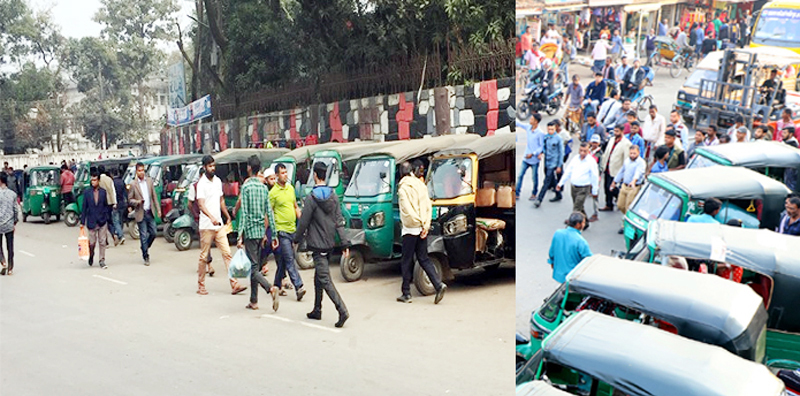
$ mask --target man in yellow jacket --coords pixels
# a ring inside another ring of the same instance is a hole
[[[432,217],[432,207],[427,188],[421,179],[424,172],[424,166],[420,160],[413,163],[405,162],[400,166],[400,174],[403,176],[398,186],[398,197],[402,227],[402,260],[401,267],[402,277],[401,296],[397,298],[397,302],[410,303],[412,298],[410,294],[410,285],[412,280],[414,260],[415,256],[436,290],[434,303],[438,304],[443,297],[447,287],[439,278],[427,253],[427,236],[430,229]]]

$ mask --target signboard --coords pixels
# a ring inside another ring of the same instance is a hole
[[[173,126],[180,126],[211,116],[211,106],[210,95],[206,95],[188,105],[177,108],[170,107],[167,112],[167,124]]]
[[[175,108],[179,108],[186,105],[186,89],[184,67],[183,61],[179,61],[169,67],[168,71],[169,91],[169,100],[168,107]]]

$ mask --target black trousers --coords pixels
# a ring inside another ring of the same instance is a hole
[[[618,189],[612,190],[610,188],[613,181],[613,177],[606,171],[604,174],[604,190],[605,194],[606,206],[607,207],[613,208],[613,201],[616,197],[618,193]]]
[[[0,261],[4,261],[7,257],[8,270],[12,270],[14,266],[14,231],[4,234],[0,233]],[[6,256],[4,256],[2,245],[3,236],[5,237],[6,245]]]
[[[347,313],[347,309],[345,305],[333,283],[330,275],[329,262],[330,251],[324,252],[312,251],[312,257],[315,264],[314,285],[315,298],[313,311],[321,312],[322,304],[323,291],[326,293],[336,308],[340,315]]]
[[[258,288],[259,284],[268,294],[272,286],[266,278],[261,272],[262,254],[261,243],[261,239],[244,239],[244,245],[246,254],[251,263],[250,284],[250,302],[254,304],[258,303]]]
[[[410,285],[413,277],[414,259],[415,255],[419,264],[428,276],[437,291],[441,289],[442,283],[437,274],[434,267],[427,254],[427,239],[424,239],[417,235],[411,235],[407,234],[402,236],[402,260],[401,264],[402,280],[401,290],[403,295],[410,295]],[[543,189],[542,192],[547,191]]]

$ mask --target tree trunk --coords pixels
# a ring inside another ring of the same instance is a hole
[[[434,97],[435,99],[434,108],[436,124],[436,135],[439,136],[449,134],[451,129],[450,122],[449,94],[446,87],[438,87],[434,89]]]
[[[208,22],[212,35],[218,46],[221,48],[222,52],[225,52],[228,43],[227,40],[223,34],[218,23],[218,10],[217,8],[218,4],[214,3],[213,0],[204,0]]]

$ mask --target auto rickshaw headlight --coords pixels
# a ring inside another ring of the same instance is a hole
[[[686,96],[684,92],[679,92],[678,97],[678,99],[683,100],[685,100]]]
[[[385,225],[385,213],[383,212],[376,212],[369,217],[368,222],[367,224],[368,228],[372,229],[379,228]]]
[[[445,235],[454,235],[462,233],[467,231],[467,217],[463,214],[459,214],[449,221],[445,223],[443,227]]]

